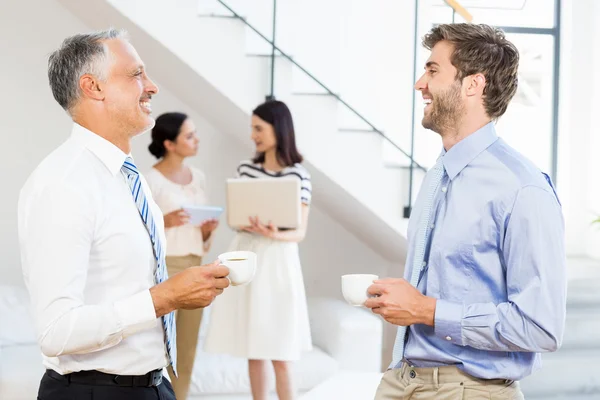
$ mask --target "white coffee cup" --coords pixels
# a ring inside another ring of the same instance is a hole
[[[341,276],[342,292],[345,300],[351,305],[359,307],[359,306],[363,306],[367,299],[374,296],[368,295],[367,291],[368,287],[372,285],[374,280],[380,278],[376,275],[370,274],[349,274]]]
[[[237,286],[246,284],[252,281],[256,271],[257,260],[257,256],[255,253],[248,251],[234,251],[220,254],[218,258],[222,265],[224,265],[229,268],[229,275],[228,277],[232,286]]]

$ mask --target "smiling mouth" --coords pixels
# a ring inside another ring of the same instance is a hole
[[[433,101],[432,99],[423,99],[424,108],[427,109],[430,107]]]
[[[152,113],[152,109],[150,101],[140,101],[140,106],[143,110],[149,114]]]

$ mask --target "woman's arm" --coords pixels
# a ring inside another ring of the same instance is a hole
[[[219,226],[219,221],[215,219],[209,220],[203,223],[199,229],[201,229],[203,239],[203,243],[205,254],[209,251],[212,244],[212,240],[214,236],[213,232]]]
[[[244,227],[243,230],[249,232],[256,233],[275,240],[289,242],[301,242],[305,237],[307,229],[309,212],[310,207],[306,204],[302,204],[302,217],[300,226],[297,229],[281,231],[270,223],[265,225],[258,220],[258,218],[250,218],[250,226]]]
[[[292,242],[299,242],[303,241],[306,235],[307,229],[309,210],[309,206],[304,204],[300,207],[302,208],[301,224],[297,229],[291,230],[280,231],[276,229],[273,234],[272,238],[276,240]]]

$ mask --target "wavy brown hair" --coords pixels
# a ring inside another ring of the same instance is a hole
[[[497,119],[504,114],[511,100],[517,91],[518,79],[519,54],[517,49],[505,36],[504,32],[500,29],[483,24],[474,24],[461,23],[457,24],[444,24],[434,27],[429,33],[424,36],[422,43],[424,47],[430,50],[440,41],[449,41],[454,47],[450,62],[458,71],[456,79],[461,80],[467,76],[479,73],[485,75],[486,81],[483,93],[485,110],[490,118]]]

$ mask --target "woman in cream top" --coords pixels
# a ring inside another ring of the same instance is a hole
[[[184,159],[197,155],[198,141],[194,124],[184,113],[167,113],[158,117],[152,132],[152,141],[148,150],[159,160],[145,176],[155,201],[163,213],[167,246],[166,261],[169,277],[189,267],[202,265],[202,258],[209,249],[213,233],[219,223],[215,220],[207,221],[199,226],[189,224],[189,217],[181,208],[187,205],[207,205],[208,201],[205,188],[205,177],[201,171],[185,164]],[[196,351],[198,336],[202,315],[202,309],[195,310],[178,310],[176,315],[177,345],[178,359],[177,363],[178,377],[174,376],[172,369],[168,370],[177,399],[183,400],[187,398]]]
[[[200,169],[188,167],[191,178],[189,183],[181,184],[174,182],[168,178],[155,167],[145,174],[152,191],[153,198],[165,216],[165,231],[167,243],[167,257],[179,257],[191,255],[201,257],[209,251],[212,235],[207,231],[205,236],[202,227],[192,225],[187,223],[188,217],[182,209],[183,205],[208,205],[208,198],[205,191],[205,175]],[[205,229],[210,225],[205,224]]]

